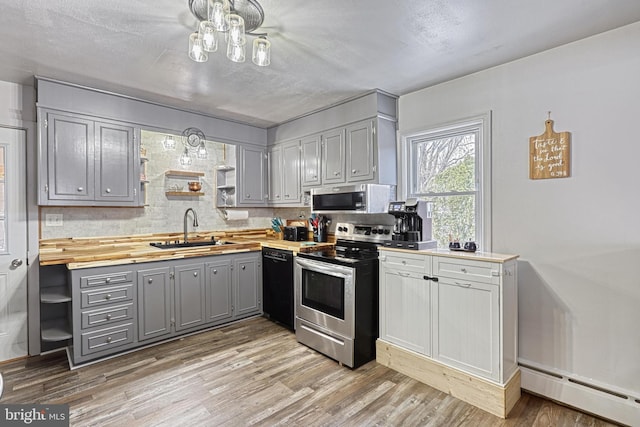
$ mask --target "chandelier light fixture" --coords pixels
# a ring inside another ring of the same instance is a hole
[[[266,33],[258,33],[254,31],[261,26],[264,20],[264,12],[257,0],[189,0],[189,7],[191,12],[199,21],[197,31],[189,35],[189,57],[196,62],[207,62],[209,53],[218,51],[219,44],[218,39],[222,42],[222,33],[226,44],[226,55],[232,62],[244,62],[246,57],[247,35],[255,36],[252,45],[252,62],[259,66],[268,66],[270,62],[271,44]]]

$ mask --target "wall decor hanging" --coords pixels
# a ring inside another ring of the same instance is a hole
[[[553,129],[553,122],[550,118],[552,112],[548,112],[548,118],[545,122],[545,132],[538,136],[529,137],[529,179],[565,178],[570,176],[570,132],[562,132],[556,133]]]

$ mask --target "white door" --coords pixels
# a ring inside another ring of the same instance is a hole
[[[22,130],[0,128],[0,361],[11,359],[27,355],[27,251],[26,184],[25,134]]]

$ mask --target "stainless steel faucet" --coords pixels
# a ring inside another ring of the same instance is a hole
[[[193,226],[194,228],[198,227],[198,222],[197,215],[196,211],[192,208],[187,208],[184,214],[184,242],[188,242],[188,222],[187,224],[188,214],[190,210],[193,214]]]

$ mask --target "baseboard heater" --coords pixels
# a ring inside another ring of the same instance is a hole
[[[636,425],[640,419],[640,398],[619,390],[614,390],[572,375],[559,373],[524,362],[519,362],[522,377],[521,382],[521,388],[597,416],[628,425]]]

